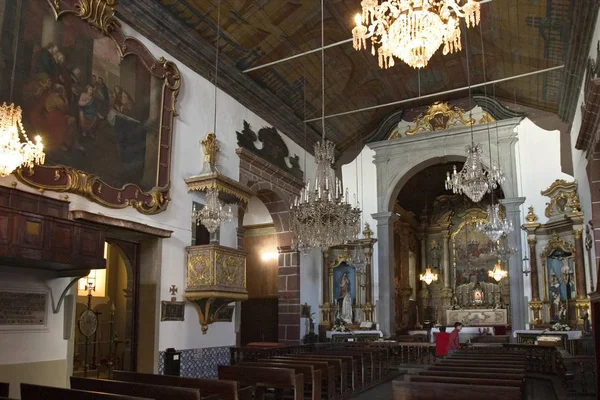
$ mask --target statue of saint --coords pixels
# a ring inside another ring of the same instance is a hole
[[[346,323],[351,324],[353,319],[352,302],[350,282],[347,271],[345,271],[342,276],[340,280],[340,295],[338,299],[338,303],[340,304],[341,308],[340,318]]]
[[[203,147],[204,155],[204,162],[203,173],[208,166],[210,172],[217,172],[217,161],[216,161],[219,150],[218,142],[214,133],[208,133],[204,140],[200,141]]]

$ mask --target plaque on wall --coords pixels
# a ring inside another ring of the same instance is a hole
[[[47,307],[48,293],[40,291],[18,291],[0,290],[0,330],[13,330],[23,328],[45,328],[47,323]]]
[[[161,301],[161,321],[184,321],[185,302],[171,301]]]

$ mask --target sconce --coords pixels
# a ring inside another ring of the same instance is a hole
[[[276,252],[265,252],[261,253],[261,260],[266,262],[267,261],[274,260],[278,260],[279,256],[280,255]]]
[[[494,270],[488,271],[488,276],[491,277],[498,282],[504,278],[508,276],[508,272],[502,269],[501,265],[498,263],[494,266]]]
[[[425,274],[420,274],[420,281],[424,281],[427,285],[429,285],[433,282],[438,280],[438,275],[432,272],[431,268],[427,267],[429,268],[426,268]]]

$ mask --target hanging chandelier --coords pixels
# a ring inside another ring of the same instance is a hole
[[[502,266],[498,262],[491,271],[488,271],[488,276],[492,278],[497,282],[498,282],[509,275],[507,271],[502,269]]]
[[[454,165],[452,175],[448,171],[445,183],[446,190],[452,190],[456,194],[466,194],[472,201],[476,203],[480,201],[486,193],[498,187],[498,181],[494,180],[488,170],[484,165],[482,161],[482,150],[481,145],[473,142],[465,147],[466,157],[465,165],[459,173]]]
[[[225,222],[231,222],[233,216],[231,207],[230,205],[224,210],[218,197],[219,193],[217,189],[212,188],[207,190],[206,195],[206,203],[202,209],[198,210],[194,206],[192,214],[192,218],[196,221],[196,224],[205,226],[209,233],[213,233],[220,228],[220,225]]]
[[[314,248],[325,249],[355,240],[359,231],[360,209],[349,204],[347,190],[345,199],[341,182],[335,177],[332,167],[334,160],[334,144],[329,141],[322,141],[315,144],[315,158],[317,165],[316,177],[312,189],[309,181],[290,208],[290,229],[294,235],[294,246],[305,253]]]
[[[22,124],[22,112],[21,108],[11,103],[10,105],[3,103],[0,107],[0,176],[5,177],[20,167],[26,167],[31,168],[35,165],[42,165],[45,161],[45,154],[43,150],[43,145],[40,136],[35,136],[35,143],[28,138]]]
[[[503,234],[499,240],[496,245],[495,253],[500,260],[507,261],[510,257],[516,253],[516,248],[510,246],[506,234]]]
[[[487,220],[484,222],[477,223],[477,230],[487,236],[492,242],[498,242],[503,236],[507,235],[513,231],[513,226],[511,222],[501,218],[499,214],[500,206],[499,204],[490,204],[487,209]]]
[[[429,268],[426,268],[425,274],[420,274],[419,280],[424,282],[428,285],[438,280],[438,276],[437,274],[432,272],[431,268],[427,267]]]
[[[363,0],[361,4],[362,8],[362,14],[357,14],[355,18],[356,27],[352,31],[354,49],[359,50],[367,47],[367,39],[371,39],[371,53],[378,56],[379,66],[383,68],[394,67],[394,56],[400,59],[413,68],[424,68],[430,59],[443,43],[443,55],[462,50],[461,37],[460,18],[464,19],[467,27],[474,27],[480,23],[480,3],[475,0],[392,0],[382,1],[380,5],[378,0]]]

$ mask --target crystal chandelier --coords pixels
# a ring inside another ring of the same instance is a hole
[[[391,0],[383,1],[380,5],[378,0],[363,0],[361,4],[362,8],[362,14],[357,14],[355,18],[356,27],[352,30],[354,49],[359,50],[367,47],[366,40],[371,38],[371,53],[378,56],[380,68],[394,67],[394,57],[397,57],[413,68],[423,68],[427,65],[429,60],[443,43],[443,55],[462,50],[461,37],[460,18],[464,18],[467,27],[474,27],[480,23],[480,3],[475,0]]]
[[[482,162],[482,149],[480,144],[472,143],[468,145],[465,148],[467,158],[461,171],[459,173],[454,165],[452,175],[448,171],[445,183],[446,190],[452,190],[456,194],[465,194],[475,203],[480,202],[486,192],[498,187],[497,181],[493,180],[489,172]]]
[[[516,253],[516,248],[511,247],[508,242],[507,236],[504,233],[496,245],[495,253],[500,260],[507,261],[510,257]]]
[[[227,209],[223,209],[222,205],[218,197],[219,191],[213,188],[212,188],[207,190],[206,195],[206,203],[202,209],[198,210],[194,207],[192,214],[192,218],[196,220],[196,224],[205,226],[209,233],[214,233],[220,226],[224,222],[231,222],[233,216],[230,204]]]
[[[420,274],[420,278],[419,276],[420,281],[424,281],[427,285],[429,285],[433,282],[437,281],[438,280],[438,276],[437,274],[432,272],[431,268],[427,267],[429,268],[426,268],[425,274]]]
[[[477,225],[477,230],[487,236],[492,242],[498,242],[503,236],[507,235],[513,231],[513,226],[511,222],[501,218],[499,214],[500,206],[499,204],[490,204],[487,209],[488,216],[486,222],[479,222]]]
[[[312,189],[309,181],[290,208],[290,229],[294,235],[294,246],[305,253],[314,248],[325,249],[355,240],[359,231],[360,209],[349,204],[347,190],[345,199],[341,182],[334,176],[334,172],[331,167],[334,161],[334,144],[328,140],[315,144],[315,158],[317,165],[316,177]]]
[[[498,282],[504,278],[508,277],[508,272],[502,269],[502,266],[498,262],[491,271],[488,271],[488,276],[492,278]]]
[[[365,254],[361,244],[360,243],[355,246],[355,250],[351,260],[352,265],[358,270],[361,271],[363,270],[367,263],[366,255]]]
[[[4,177],[10,174],[19,167],[25,167],[32,168],[35,164],[42,165],[45,161],[45,154],[43,150],[43,145],[40,136],[35,136],[35,143],[30,141],[24,130],[22,123],[22,112],[21,108],[11,103],[10,105],[3,103],[0,107],[0,176]]]

